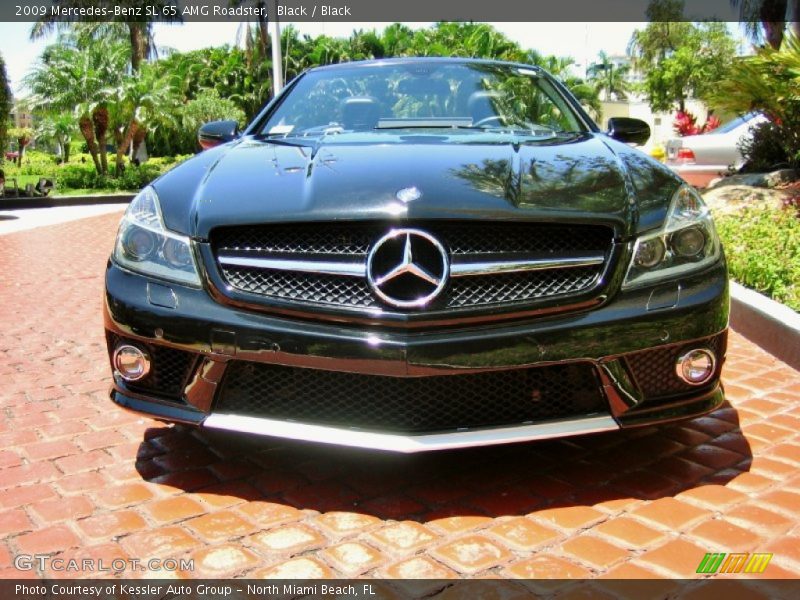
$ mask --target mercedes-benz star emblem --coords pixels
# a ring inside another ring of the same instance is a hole
[[[378,298],[392,306],[400,308],[423,307],[437,297],[445,287],[449,274],[449,265],[447,252],[443,246],[436,238],[424,231],[408,228],[400,228],[391,231],[378,240],[369,253],[367,263],[367,277],[369,285]]]

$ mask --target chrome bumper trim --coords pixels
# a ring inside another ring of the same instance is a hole
[[[620,427],[611,416],[600,416],[552,421],[535,424],[435,434],[415,435],[389,434],[326,426],[314,425],[229,414],[212,413],[202,422],[205,428],[354,447],[367,449],[382,450],[404,453],[410,453],[529,441],[616,430]]]

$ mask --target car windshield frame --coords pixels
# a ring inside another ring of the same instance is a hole
[[[298,76],[257,118],[245,133],[266,138],[304,138],[351,132],[423,130],[472,130],[485,133],[510,133],[538,138],[550,138],[565,133],[593,132],[592,122],[562,84],[538,68],[519,64],[485,61],[424,60],[354,63],[310,70]],[[345,88],[316,116],[316,122],[297,107],[319,105],[309,93],[312,88],[329,85],[334,81]],[[344,109],[367,115],[364,123],[348,122],[344,116]],[[416,101],[428,99],[434,107],[404,108],[402,102],[411,103],[409,99]],[[380,92],[380,100],[363,92],[367,85],[386,85]],[[546,124],[525,118],[534,115],[549,119]],[[476,118],[476,107],[481,102],[484,118]],[[434,92],[426,94],[425,85],[430,85]],[[534,100],[540,103],[530,108]],[[528,114],[519,111],[530,109]]]
[[[734,118],[721,125],[717,128],[707,133],[710,134],[724,134],[729,133],[749,123],[760,114],[757,112],[751,112]]]

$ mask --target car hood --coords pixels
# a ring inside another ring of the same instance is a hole
[[[642,153],[599,134],[580,134],[548,140],[533,140],[510,136],[375,133],[364,135],[339,135],[296,147],[248,137],[205,152],[178,166],[155,182],[167,228],[200,239],[207,239],[211,230],[219,226],[279,222],[357,220],[466,219],[529,220],[609,224],[620,238],[658,225],[663,219],[669,199],[680,181],[674,174]],[[410,202],[399,201],[397,191],[415,186],[422,196]]]

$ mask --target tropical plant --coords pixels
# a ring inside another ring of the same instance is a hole
[[[588,68],[589,81],[593,83],[598,93],[603,95],[605,100],[625,100],[630,90],[630,86],[628,82],[628,75],[630,70],[630,66],[626,64],[614,64],[605,52],[601,51],[598,56],[599,60]]]
[[[800,0],[731,0],[732,5],[739,8],[739,21],[743,24],[748,35],[753,42],[759,44],[765,41],[774,49],[779,49],[783,40],[785,30],[787,23],[791,22],[794,34],[800,37],[800,26],[797,21],[797,17],[800,13]]]
[[[18,147],[17,166],[21,167],[26,147],[34,140],[34,133],[32,129],[23,127],[15,127],[8,130],[8,136],[17,141]]]
[[[144,60],[157,57],[157,49],[154,42],[153,31],[154,13],[159,15],[159,21],[178,22],[182,20],[177,10],[172,15],[171,8],[175,8],[174,4],[168,0],[122,0],[115,3],[125,8],[138,9],[138,16],[124,16],[101,22],[93,21],[90,16],[84,21],[56,15],[53,11],[49,11],[32,26],[30,36],[32,40],[40,39],[56,32],[73,32],[86,39],[112,41],[116,42],[127,37],[128,47],[128,63],[134,73],[139,71]],[[57,4],[63,8],[85,8],[87,4],[86,0],[53,0],[53,4]]]
[[[571,68],[576,62],[570,57],[545,56],[534,50],[530,50],[523,56],[522,61],[542,68],[562,82],[572,93],[584,107],[588,108],[595,118],[599,118],[602,114],[602,108],[597,87],[572,73]]]
[[[0,163],[5,159],[5,150],[7,146],[7,139],[8,122],[12,106],[12,95],[8,81],[5,63],[1,54],[0,57]]]
[[[153,130],[163,125],[175,126],[175,113],[179,104],[179,98],[165,76],[146,65],[141,72],[125,78],[116,87],[103,90],[103,96],[108,99],[109,115],[109,123],[116,150],[115,171],[118,178],[125,169],[124,158],[136,138],[142,139],[141,131]]]
[[[718,117],[712,114],[708,115],[706,121],[702,126],[697,124],[697,117],[689,111],[678,111],[673,122],[673,130],[680,136],[697,135],[711,131],[719,127],[721,122]]]
[[[59,147],[62,157],[64,163],[68,163],[70,158],[72,139],[78,132],[77,124],[73,116],[67,113],[56,113],[41,116],[37,121],[35,129],[36,140],[51,140]]]
[[[268,30],[267,7],[267,2],[264,0],[229,0],[229,5],[235,7],[247,5],[252,8],[256,9],[257,37],[257,47],[259,52],[262,57],[268,56],[270,38]],[[250,34],[249,20],[247,23],[247,33]]]
[[[123,79],[127,55],[126,44],[103,39],[86,42],[73,33],[59,36],[56,43],[47,47],[38,61],[24,79],[25,84],[32,93],[28,100],[34,108],[50,113],[59,112],[72,113],[85,140],[98,173],[107,173],[107,162],[105,158],[105,139],[108,131],[107,100],[104,90],[120,83]]]
[[[683,112],[687,99],[692,97],[704,100],[715,90],[717,83],[725,78],[734,59],[736,48],[725,23],[717,22],[692,23],[683,21],[683,0],[654,0],[649,6],[647,12],[650,22],[645,29],[635,31],[629,43],[628,51],[634,60],[634,66],[644,74],[643,88],[653,111],[669,111],[676,107]]]
[[[755,55],[742,58],[735,62],[728,77],[718,83],[712,99],[716,106],[729,112],[743,114],[758,110],[768,116],[774,126],[762,136],[765,144],[772,145],[779,143],[785,152],[787,160],[795,166],[800,166],[800,40],[791,33],[785,37],[781,49],[777,50],[769,46],[759,49]],[[765,149],[764,153],[773,156],[774,152]]]

